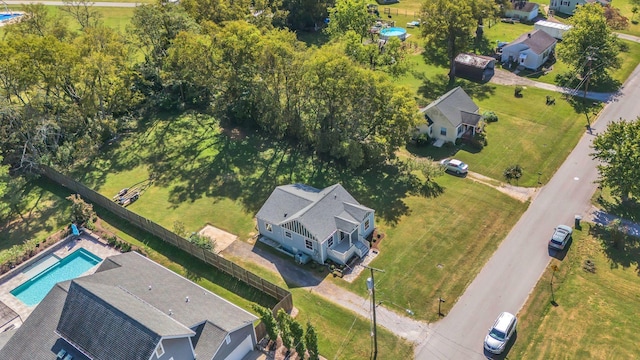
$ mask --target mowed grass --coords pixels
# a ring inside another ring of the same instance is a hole
[[[383,252],[375,264],[386,269],[389,275],[381,276],[381,296],[388,296],[388,300],[406,307],[415,307],[416,317],[423,319],[432,319],[431,303],[424,303],[424,298],[436,293],[448,293],[451,304],[460,295],[527,206],[488,187],[463,179],[447,175],[436,179],[443,193],[433,199],[415,195],[419,185],[417,176],[398,173],[394,166],[384,166],[355,173],[319,161],[312,156],[282,144],[268,142],[257,135],[231,131],[220,132],[214,120],[203,116],[183,116],[169,121],[158,120],[144,132],[115,144],[109,152],[77,172],[75,176],[110,198],[122,188],[150,184],[139,199],[128,208],[172,230],[175,221],[182,221],[190,233],[209,223],[233,233],[245,241],[255,234],[253,217],[276,186],[283,184],[301,182],[320,188],[339,182],[363,204],[376,210],[378,226],[388,234],[381,244]],[[362,295],[364,287],[359,284],[348,287]]]
[[[119,31],[124,31],[130,23],[130,21],[133,16],[135,8],[105,7],[94,7],[95,11],[99,14],[100,18],[105,26],[115,29]],[[46,8],[52,16],[59,17],[64,17],[73,30],[78,30],[79,26],[75,20],[69,14],[65,12],[58,6],[47,6]],[[22,6],[9,6],[11,10],[21,11],[23,10]],[[4,35],[5,27],[0,27],[0,38]]]
[[[272,307],[276,302],[269,297],[218,271],[214,268],[190,256],[186,253],[122,221],[113,215],[99,208],[98,213],[101,217],[101,227],[134,245],[142,247],[151,259],[206,288],[248,311],[253,312],[252,306],[257,303],[262,306]],[[294,305],[298,311],[296,320],[306,327],[307,320],[312,323],[317,330],[320,353],[328,359],[362,359],[368,357],[371,350],[370,325],[369,319],[361,317],[302,288],[291,288],[294,300]],[[412,345],[379,326],[378,332],[379,358],[398,359],[411,357],[413,353]],[[246,262],[240,262],[244,268],[253,272],[278,285],[286,288],[286,284],[279,274],[268,272],[256,265]]]
[[[523,174],[517,185],[528,187],[537,186],[538,181],[546,183],[568,155],[585,131],[586,115],[578,113],[573,106],[556,93],[536,88],[523,88],[523,97],[515,98],[513,87],[490,84],[481,85],[459,80],[460,85],[473,97],[481,112],[492,111],[498,115],[499,120],[486,126],[488,144],[480,151],[464,146],[460,147],[444,147],[439,149],[431,146],[423,147],[408,146],[407,151],[420,156],[428,156],[437,160],[446,157],[454,156],[470,165],[470,170],[498,180],[504,180],[503,173],[508,166],[519,164],[523,169]],[[556,105],[546,106],[546,95],[556,98]]]
[[[558,265],[558,271],[555,275],[553,296],[558,306],[551,306],[552,295],[550,286],[552,270],[548,269],[539,282],[519,316],[518,338],[507,357],[527,359],[636,359],[640,357],[640,334],[637,330],[640,322],[640,313],[637,306],[640,301],[640,278],[638,271],[639,238],[628,238],[625,250],[617,250],[611,247],[606,235],[589,234],[592,225],[586,224],[581,231],[575,233],[573,242],[566,258],[561,262],[553,259],[552,264]],[[582,270],[585,259],[595,262],[596,272],[592,273]]]
[[[370,265],[385,272],[376,273],[376,298],[392,310],[402,312],[409,308],[418,319],[433,321],[437,319],[437,299],[440,295],[448,301],[442,307],[447,310],[452,307],[504,238],[528,205],[513,199],[487,186],[465,179],[446,174],[436,180],[445,189],[441,196],[430,198],[412,196],[402,200],[410,212],[394,224],[381,222],[377,224],[387,235],[379,244],[381,251]],[[352,284],[337,281],[363,297],[367,296],[366,280],[368,271]]]
[[[34,180],[27,183],[21,190],[19,196],[25,204],[22,213],[0,225],[0,264],[5,263],[10,256],[8,249],[15,245],[22,245],[25,241],[33,239],[44,240],[50,235],[70,225],[70,202],[64,198],[69,194],[41,180]]]

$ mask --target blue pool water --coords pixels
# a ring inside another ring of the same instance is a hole
[[[0,22],[4,22],[3,21],[18,17],[19,17],[23,14],[11,14],[3,13],[1,14],[0,15]]]
[[[404,28],[396,27],[389,27],[391,28],[382,29],[380,32],[381,35],[390,37],[393,36],[398,37],[406,34],[406,30]]]
[[[103,260],[86,250],[81,248],[75,251],[58,262],[33,277],[11,291],[12,294],[28,306],[36,306],[58,282],[70,280],[77,278],[85,272]]]

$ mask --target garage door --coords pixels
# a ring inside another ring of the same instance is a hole
[[[242,360],[244,356],[254,349],[252,344],[251,337],[249,334],[242,342],[232,353],[227,356],[225,360]]]

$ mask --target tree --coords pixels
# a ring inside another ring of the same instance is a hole
[[[428,157],[412,157],[407,160],[408,171],[419,171],[425,178],[425,182],[428,183],[432,182],[436,178],[444,173],[444,168],[439,164],[432,159]]]
[[[298,321],[292,320],[290,323],[290,328],[293,341],[295,348],[297,354],[299,359],[304,359],[306,349],[304,341],[304,330],[302,326]]]
[[[292,348],[293,342],[292,334],[290,328],[291,318],[289,314],[283,309],[279,309],[277,313],[277,318],[276,318],[280,332],[280,336],[282,340],[283,345],[288,351]]]
[[[624,202],[628,201],[631,196],[640,197],[640,167],[636,164],[640,164],[640,117],[634,121],[629,121],[623,120],[610,123],[605,131],[597,135],[593,141],[593,145],[594,152],[590,155],[601,163],[597,166],[599,173],[598,183],[602,186],[606,186],[610,188],[613,195],[618,197]]]
[[[91,220],[95,217],[95,213],[92,205],[87,203],[81,198],[79,194],[73,194],[66,198],[66,199],[72,202],[71,209],[71,221],[78,224],[81,224]]]
[[[9,189],[9,185],[11,180],[9,173],[9,166],[2,164],[3,158],[0,154],[0,219],[2,219],[8,212],[10,208],[5,201],[5,197],[7,194]]]
[[[212,238],[208,236],[199,234],[198,233],[194,233],[189,236],[188,241],[197,246],[201,248],[209,251],[213,251],[215,248],[215,239]]]
[[[335,1],[331,0],[283,0],[283,6],[288,12],[287,23],[289,28],[293,30],[317,30],[324,20],[328,15],[328,9],[334,5]]]
[[[325,31],[333,38],[337,38],[342,36],[348,31],[353,31],[360,36],[361,41],[369,34],[369,30],[375,18],[368,10],[366,0],[337,0],[335,6],[329,9],[329,23]]]
[[[570,21],[573,25],[572,29],[563,36],[563,41],[557,45],[557,57],[569,66],[572,72],[582,79],[589,77],[591,81],[599,82],[610,79],[609,71],[620,67],[620,60],[618,56],[620,51],[620,41],[607,25],[602,6],[598,4],[586,4],[577,8]]]
[[[620,9],[612,7],[610,4],[604,7],[604,15],[608,25],[611,29],[616,30],[623,30],[628,28],[629,19],[622,15]]]
[[[512,165],[508,167],[504,170],[503,175],[510,184],[512,180],[515,180],[517,184],[519,179],[522,175],[523,174],[523,170],[520,165],[516,164],[517,165]]]
[[[308,350],[309,356],[309,360],[319,360],[318,343],[317,339],[317,335],[314,326],[308,321],[306,325],[305,340],[305,344]]]
[[[93,8],[93,3],[86,0],[63,0],[64,5],[61,10],[69,14],[77,21],[81,28],[81,30],[88,28],[93,28],[99,25],[100,21],[101,15],[98,11]]]
[[[445,0],[427,0],[422,4],[421,14],[421,18],[425,19],[421,24],[421,34],[426,39],[427,47],[427,51],[436,51],[441,48],[446,49],[446,57],[449,63],[449,83],[453,84],[455,80],[455,66],[454,59],[460,52],[466,50],[471,42],[471,37],[472,31],[477,23],[478,16],[475,14],[470,0],[455,1]]]
[[[269,340],[275,342],[277,338],[278,334],[278,326],[276,320],[273,315],[271,310],[267,308],[257,305],[253,306],[254,311],[258,314],[262,322],[265,326],[266,332]]]

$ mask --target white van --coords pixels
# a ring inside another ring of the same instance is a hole
[[[484,349],[491,353],[498,354],[502,353],[503,351],[516,329],[517,319],[513,314],[506,312],[502,312],[499,316],[492,327],[489,329],[489,333],[485,338],[484,345]]]

